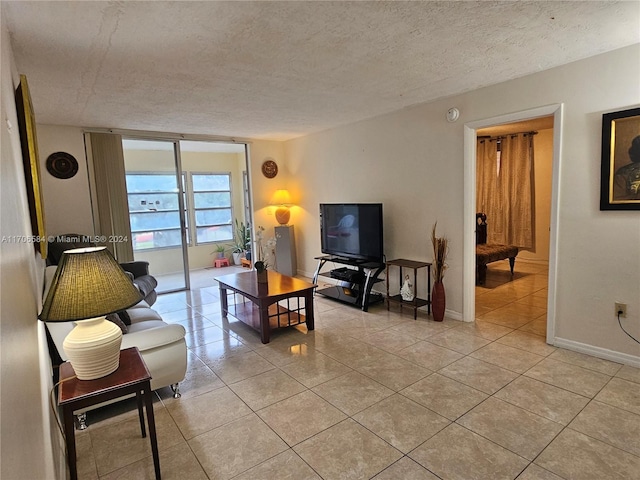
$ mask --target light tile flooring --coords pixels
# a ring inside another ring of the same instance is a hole
[[[511,275],[508,260],[488,264],[486,283],[482,286],[476,286],[475,292],[476,298],[476,318],[479,323],[489,322],[493,325],[501,325],[509,328],[542,336],[546,336],[548,267],[546,265],[516,261],[513,278]]]
[[[187,328],[188,370],[180,400],[173,399],[168,388],[160,390],[155,406],[163,479],[375,479],[379,480],[458,479],[639,479],[640,463],[640,370],[545,345],[543,323],[546,305],[545,273],[520,264],[513,282],[502,279],[499,264],[485,287],[477,287],[478,319],[473,325],[449,319],[437,324],[423,312],[415,322],[411,313],[388,312],[384,305],[375,305],[368,313],[316,296],[316,330],[308,333],[304,327],[277,331],[268,345],[261,345],[258,333],[237,322],[222,320],[217,287],[205,286],[187,292],[162,295],[154,306],[168,321],[182,324]],[[139,479],[154,478],[148,440],[140,438],[138,419],[133,402],[125,402],[90,414],[90,429],[77,433],[81,479]],[[204,271],[209,279],[220,271]]]

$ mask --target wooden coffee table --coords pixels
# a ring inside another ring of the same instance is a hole
[[[270,343],[270,330],[305,323],[308,330],[314,330],[313,290],[317,285],[272,271],[268,271],[268,283],[258,283],[256,271],[252,271],[221,276],[213,278],[219,282],[222,316],[226,318],[229,314],[260,332],[262,344]],[[227,290],[231,290],[250,301],[235,302],[229,306]],[[303,298],[304,302],[299,301]]]

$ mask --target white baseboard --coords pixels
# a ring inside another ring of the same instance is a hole
[[[464,321],[463,316],[460,312],[454,311],[447,309],[445,311],[445,317],[451,319],[460,321]]]
[[[619,363],[632,366],[640,369],[640,356],[636,356],[619,352],[562,338],[555,337],[554,342],[554,346],[565,348],[570,350]]]

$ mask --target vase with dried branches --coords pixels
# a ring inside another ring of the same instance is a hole
[[[448,251],[448,237],[436,237],[436,230],[437,222],[433,224],[431,239],[433,247],[433,257],[432,268],[434,281],[431,298],[433,319],[436,321],[443,321],[446,305],[446,300],[443,282],[444,274],[448,266],[446,262]]]

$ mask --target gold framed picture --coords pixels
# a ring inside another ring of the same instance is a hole
[[[42,196],[35,118],[26,76],[20,74],[20,83],[16,91],[16,103],[25,177],[32,230],[32,236],[31,240],[44,260],[47,256],[47,239],[45,231],[45,223]]]
[[[640,107],[623,111],[608,113],[603,115],[602,140],[601,182],[601,189],[600,210],[640,210]]]

